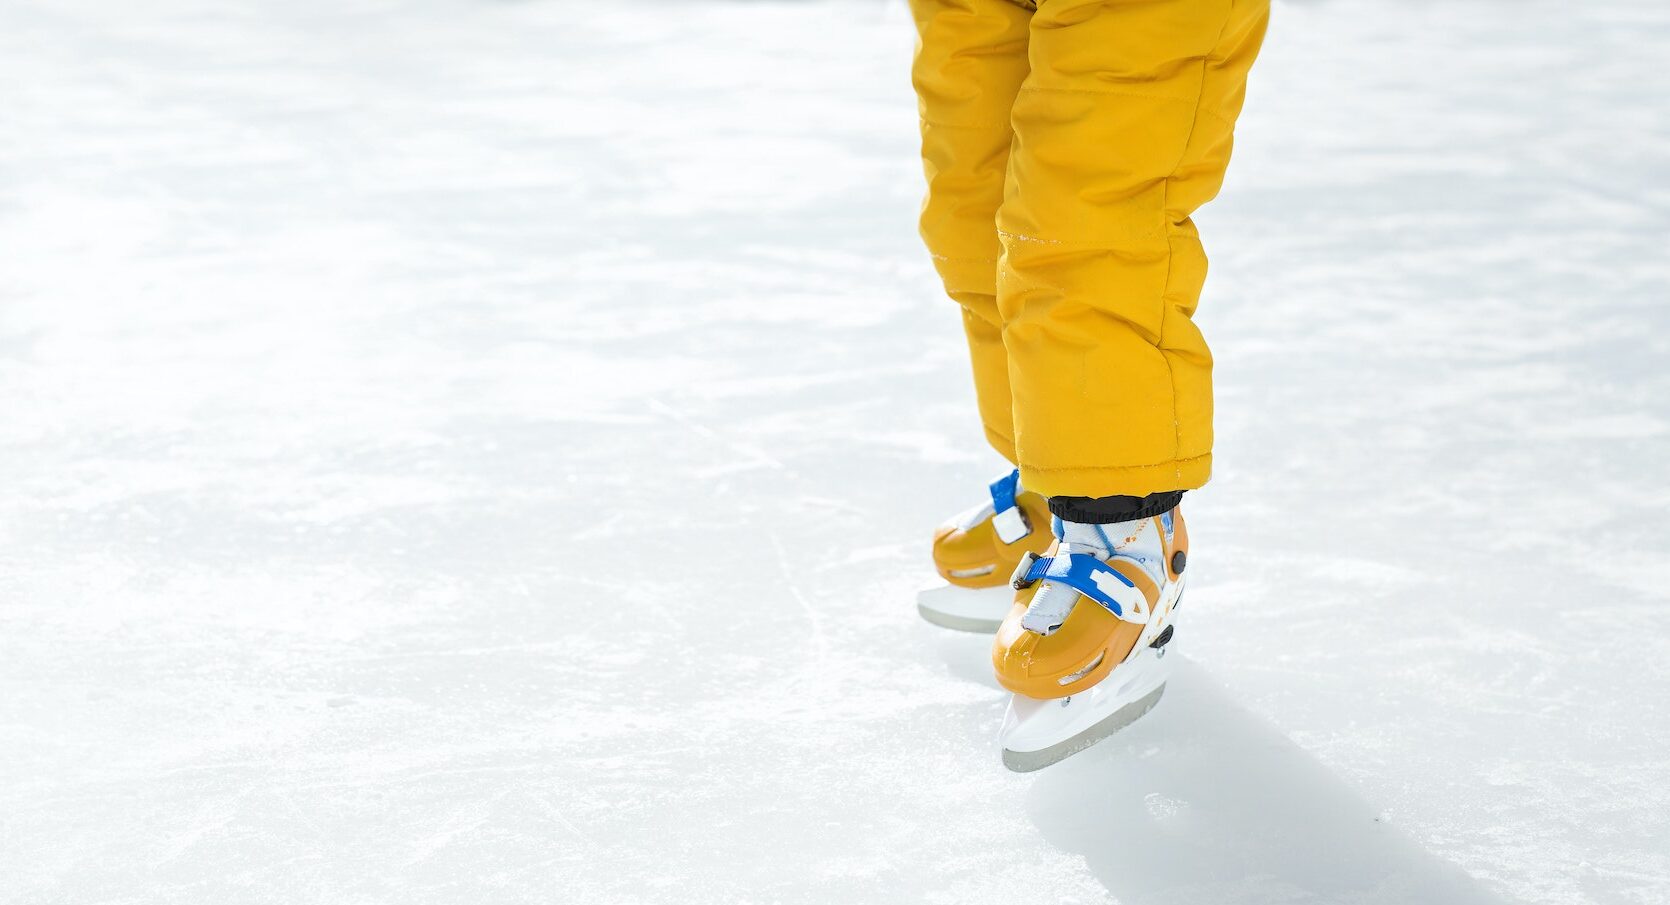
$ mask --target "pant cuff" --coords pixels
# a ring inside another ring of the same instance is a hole
[[[985,437],[988,443],[1007,461],[1012,464],[1018,464],[1018,459],[1015,442],[1009,437],[994,430],[988,426],[983,426]],[[1023,482],[1023,486],[1028,489],[1032,489],[1030,485]]]
[[[1080,497],[1095,498],[1117,496],[1145,497],[1157,493],[1195,489],[1204,485],[1210,477],[1211,454],[1143,466],[1048,467],[1022,461],[1020,465],[1022,485],[1047,497]]]

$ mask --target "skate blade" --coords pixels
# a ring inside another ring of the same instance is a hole
[[[972,589],[948,585],[922,591],[918,594],[917,603],[918,612],[925,620],[941,627],[960,631],[989,634],[997,632],[1013,603],[1014,591],[1007,585],[990,588]]]
[[[1032,772],[1054,764],[1091,746],[1126,727],[1150,711],[1159,701],[1165,689],[1164,682],[1151,692],[1128,704],[1074,736],[1043,749],[1032,751],[1015,751],[1005,748],[1002,753],[1003,764],[1011,771],[1021,773]]]

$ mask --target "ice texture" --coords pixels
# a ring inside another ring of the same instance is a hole
[[[0,899],[8,903],[1138,903],[1142,905],[1670,903],[1670,76],[1670,7],[1658,2],[1278,2],[1223,196],[1198,218],[1214,266],[1198,317],[1217,354],[1216,480],[1185,500],[1194,547],[1175,648],[1187,657],[1157,711],[1119,736],[1036,776],[1006,774],[994,738],[1003,710],[985,639],[932,629],[914,614],[931,529],[1004,468],[980,440],[956,307],[943,297],[913,228],[922,183],[908,70],[913,31],[902,2],[6,0],[0,7]]]

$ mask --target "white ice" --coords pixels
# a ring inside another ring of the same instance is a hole
[[[1218,354],[1217,478],[1187,503],[1196,553],[1177,643],[1189,656],[1158,711],[1101,747],[1032,777],[1003,772],[993,740],[1003,709],[979,639],[930,628],[914,612],[930,526],[973,502],[999,464],[979,440],[954,304],[942,299],[913,227],[921,181],[907,68],[912,29],[901,2],[6,0],[0,7],[0,899],[8,903],[1202,903],[1670,903],[1670,9],[1657,2],[1280,2],[1223,197],[1199,217],[1215,265],[1199,317]]]

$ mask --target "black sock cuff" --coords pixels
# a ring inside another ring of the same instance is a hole
[[[1178,505],[1184,491],[1166,491],[1143,496],[1113,496],[1096,498],[1060,496],[1048,498],[1048,508],[1053,515],[1066,521],[1091,524],[1108,524],[1152,517],[1169,511]]]

